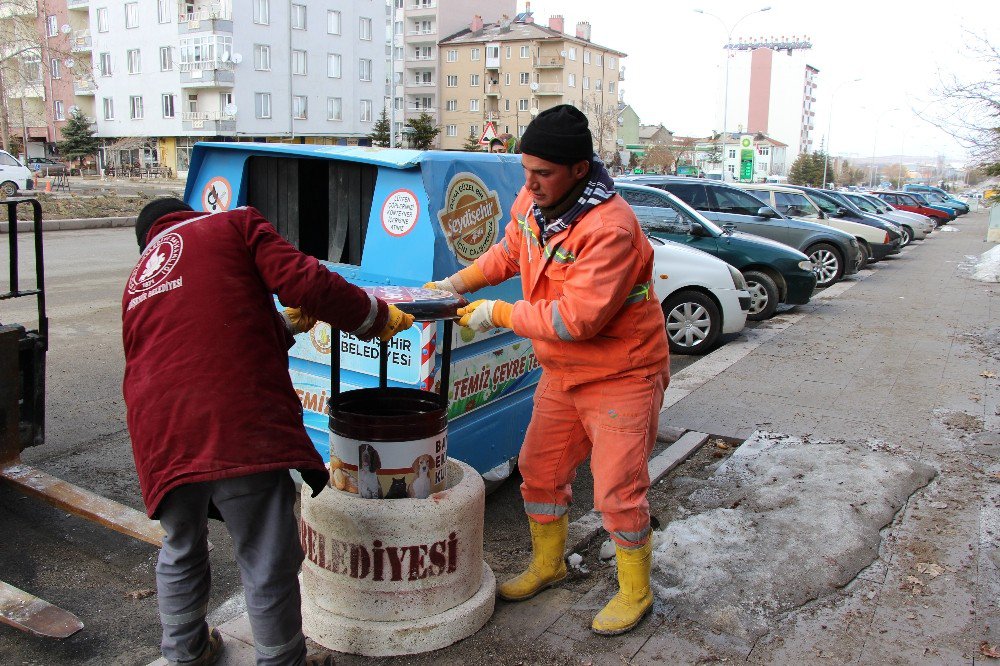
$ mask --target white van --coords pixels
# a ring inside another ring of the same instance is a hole
[[[22,164],[14,157],[5,151],[0,150],[0,192],[9,197],[16,195],[19,190],[28,190],[33,188],[33,174],[31,170]]]

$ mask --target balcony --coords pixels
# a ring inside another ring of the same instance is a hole
[[[74,95],[79,96],[92,96],[96,94],[97,87],[95,80],[88,78],[83,79],[77,79],[73,81],[73,85]]]
[[[554,56],[542,55],[534,59],[534,67],[539,69],[562,68],[565,66],[565,58],[561,56]]]
[[[561,96],[564,94],[563,83],[539,83],[535,89],[533,89],[533,93],[537,96]]]
[[[411,113],[420,114],[420,113],[437,114],[437,108],[431,107],[410,105],[405,108],[407,113]]]
[[[433,88],[437,85],[436,81],[427,81],[419,80],[415,81],[411,80],[405,83],[405,88]]]
[[[229,61],[215,60],[208,60],[204,61],[183,62],[179,64],[181,86],[188,88],[198,87],[203,88],[232,87],[234,83],[233,63]]]
[[[500,114],[499,110],[494,109],[485,111],[483,115],[483,120],[486,122],[498,122],[500,119]]]
[[[71,48],[72,52],[90,52],[92,49],[92,39],[90,30],[77,30],[72,32],[70,39]]]
[[[408,2],[405,6],[404,10],[406,15],[411,17],[415,16],[435,14],[437,11],[437,2]]]
[[[193,131],[209,133],[230,132],[236,130],[236,114],[229,114],[221,111],[201,112],[186,111],[181,113],[182,127],[183,131]]]
[[[69,10],[89,10],[89,0],[67,0],[66,5]]]
[[[178,29],[181,34],[190,32],[207,30],[215,32],[232,32],[232,7],[227,3],[214,3],[203,5],[199,5],[193,11],[187,12],[182,2],[178,16]]]
[[[436,55],[417,55],[411,54],[406,57],[406,62],[431,62],[436,61],[437,57]]]
[[[484,93],[486,97],[499,97],[501,91],[499,85],[493,85],[487,84],[485,88]]]
[[[437,42],[437,28],[431,28],[429,29],[412,29],[407,32],[408,42],[422,42],[426,41]]]
[[[492,57],[488,56],[485,60],[485,68],[489,70],[490,69],[500,69],[500,56]]]

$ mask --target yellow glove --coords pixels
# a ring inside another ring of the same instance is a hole
[[[388,304],[389,316],[386,324],[378,336],[381,342],[386,342],[397,334],[410,328],[414,321],[414,317],[399,310],[395,305]]]
[[[438,289],[450,292],[456,294],[469,293],[474,292],[489,285],[485,276],[475,263],[442,280],[429,282],[423,286],[427,289]]]
[[[312,329],[318,321],[313,317],[304,312],[299,308],[285,307],[283,314],[287,327],[293,335],[306,332]]]
[[[456,313],[460,316],[459,324],[479,332],[484,332],[494,328],[504,328],[513,329],[512,322],[513,305],[501,300],[485,300],[481,299],[471,303],[467,306],[458,309]]]
[[[425,289],[433,289],[440,290],[456,294],[460,293],[450,278],[445,278],[441,280],[428,282],[422,286]]]

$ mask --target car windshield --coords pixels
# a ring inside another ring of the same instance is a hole
[[[836,192],[829,192],[830,197],[844,208],[852,212],[861,212],[852,202],[850,202],[846,196]]]
[[[872,213],[880,213],[879,209],[866,199],[864,197],[856,195],[849,195],[846,197],[862,210],[862,211]]]
[[[862,198],[871,203],[874,208],[880,213],[891,212],[891,209],[887,203],[877,197],[870,195],[864,195]]]
[[[821,193],[810,193],[814,201],[825,214],[836,216],[839,206],[833,201],[825,195]]]
[[[636,189],[618,188],[618,193],[632,206],[644,231],[656,231],[672,233],[688,233],[692,223],[697,223],[716,236],[723,234],[723,230],[694,209],[669,192],[663,191],[649,192]],[[644,211],[642,216],[639,211]],[[666,227],[673,229],[668,231]]]
[[[716,201],[716,210],[721,213],[738,214],[752,216],[756,216],[760,208],[764,207],[770,208],[757,199],[739,190],[733,188],[717,186],[712,188]]]
[[[924,198],[922,194],[915,193],[911,192],[912,193],[908,193],[908,196],[915,200],[918,204],[923,205],[927,205],[929,202]]]
[[[819,209],[803,194],[777,191],[774,193],[776,206],[779,212],[785,215],[806,218],[819,218],[820,214]]]
[[[692,228],[696,223],[687,215],[671,207],[647,206],[633,206],[632,208],[644,232],[649,233],[661,233],[685,235],[692,233]]]

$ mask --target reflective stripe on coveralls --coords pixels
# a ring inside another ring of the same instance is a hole
[[[624,303],[625,306],[640,302],[649,299],[652,286],[652,281],[648,281],[637,285],[631,290]],[[552,309],[552,325],[559,338],[569,342],[574,340],[563,319],[557,304]]]
[[[204,605],[197,609],[188,613],[171,615],[160,613],[161,623],[167,625],[180,625],[204,618],[209,610],[207,601]]]

